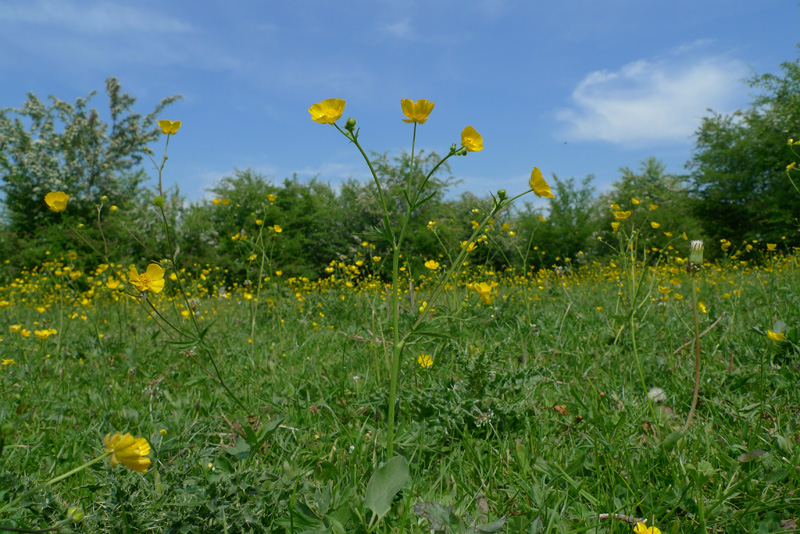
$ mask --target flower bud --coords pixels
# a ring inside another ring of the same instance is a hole
[[[507,198],[507,194],[506,190],[502,189],[498,190],[497,193],[498,199],[502,201],[506,199]]]
[[[101,198],[101,202],[105,202],[104,203],[108,201],[108,197],[105,195],[104,194]]]
[[[112,213],[116,213],[118,211],[118,207],[116,205],[112,205],[110,208],[110,212]]]
[[[153,203],[154,205],[158,207],[162,207],[164,205],[164,201],[163,197],[159,196],[158,196],[154,198]]]
[[[345,130],[352,132],[355,128],[356,124],[356,120],[355,119],[351,117],[352,118],[348,118],[345,124]]]
[[[84,511],[79,507],[74,506],[67,509],[67,517],[71,522],[76,523],[80,522],[84,517]]]
[[[703,262],[703,256],[704,248],[702,240],[695,240],[690,243],[690,250],[689,261],[694,264],[701,266]]]

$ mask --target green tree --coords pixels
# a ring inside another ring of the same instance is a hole
[[[103,195],[108,196],[108,203],[124,207],[137,195],[144,174],[135,171],[144,156],[150,152],[148,145],[162,135],[156,124],[156,117],[165,107],[180,97],[174,96],[163,99],[152,112],[144,116],[132,110],[136,99],[122,91],[115,77],[106,80],[111,124],[104,123],[96,109],[89,109],[88,104],[94,92],[72,104],[51,96],[52,104],[47,106],[31,93],[22,108],[8,108],[0,110],[0,187],[4,195],[6,230],[15,239],[30,242],[33,237],[59,232],[50,228],[64,223],[84,223],[89,228],[96,217],[96,207]],[[51,213],[42,199],[49,191],[63,191],[70,195],[69,209],[62,216]]]
[[[696,134],[696,145],[693,157],[689,164],[692,193],[696,200],[695,212],[702,222],[706,233],[712,237],[735,240],[756,238],[779,244],[784,235],[793,246],[800,244],[797,228],[800,215],[800,196],[795,194],[785,174],[785,168],[794,158],[787,144],[788,139],[800,137],[800,59],[782,64],[782,75],[767,74],[753,77],[747,83],[761,93],[754,99],[749,109],[737,111],[729,115],[714,113],[704,119]]]

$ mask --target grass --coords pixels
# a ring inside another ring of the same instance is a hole
[[[141,303],[105,286],[117,266],[71,278],[62,269],[70,260],[50,264],[0,289],[0,353],[16,363],[0,366],[0,417],[5,438],[0,463],[0,507],[20,493],[101,454],[103,436],[118,430],[148,439],[153,463],[146,475],[101,463],[27,498],[20,507],[0,517],[0,526],[44,530],[63,520],[69,506],[80,506],[86,514],[81,522],[62,526],[86,532],[403,532],[632,532],[631,518],[645,519],[665,532],[795,532],[800,510],[800,391],[797,387],[800,358],[795,343],[768,340],[765,332],[798,325],[800,285],[797,256],[775,257],[764,265],[710,264],[698,275],[699,297],[709,311],[701,319],[702,375],[697,413],[690,428],[683,433],[694,385],[693,324],[689,279],[677,261],[667,261],[657,267],[637,266],[645,283],[627,284],[624,267],[590,265],[562,277],[552,270],[531,275],[472,270],[431,311],[436,337],[420,337],[404,352],[394,449],[409,461],[410,477],[381,522],[374,522],[364,504],[369,479],[385,460],[391,336],[384,286],[368,278],[339,278],[340,283],[271,279],[262,291],[253,331],[251,305],[242,286],[232,286],[221,299],[216,270],[183,275],[223,377],[250,412],[245,414],[191,358],[191,348],[157,326]],[[401,328],[409,328],[433,283],[423,280],[401,297]],[[184,302],[171,293],[149,297],[171,321],[181,322]],[[45,341],[10,332],[10,325],[60,330]],[[493,304],[484,304],[469,284],[479,281],[497,283]],[[264,438],[255,448],[244,439],[248,425]],[[420,352],[433,357],[431,368],[416,364]],[[653,387],[664,389],[663,399],[647,397]]]

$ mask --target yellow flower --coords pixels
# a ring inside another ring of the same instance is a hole
[[[156,293],[161,292],[165,284],[164,277],[165,270],[158,264],[152,263],[147,268],[145,273],[139,274],[135,266],[131,265],[129,275],[129,282],[142,292],[149,291]]]
[[[620,224],[619,222],[611,222],[611,227],[612,225],[613,232],[617,232],[619,230]]]
[[[323,124],[334,124],[342,116],[346,102],[342,99],[327,99],[313,105],[308,109],[313,121]]]
[[[649,206],[650,211],[654,211],[654,210],[658,209],[658,205],[651,203]]]
[[[106,286],[110,289],[113,290],[117,288],[120,284],[120,281],[115,279],[110,279],[106,282]]]
[[[162,428],[163,429],[159,430],[159,433],[162,437],[167,435],[167,430]]]
[[[542,173],[538,167],[534,167],[529,180],[529,186],[539,198],[540,197],[555,198],[550,187],[544,179]]]
[[[478,293],[484,305],[489,305],[493,303],[492,289],[493,289],[491,285],[485,282],[482,282],[473,286]]]
[[[466,247],[467,247],[467,252],[471,252],[472,251],[476,248],[476,244],[473,242],[463,241],[459,244],[462,249]]]
[[[785,335],[783,332],[779,333],[774,332],[768,329],[767,334],[769,339],[776,342],[780,342],[784,340],[785,339]]]
[[[614,211],[620,211],[623,209],[617,204],[612,204],[611,206],[611,210]]]
[[[52,211],[56,212],[60,212],[66,209],[69,198],[70,198],[68,194],[58,191],[60,192],[51,192],[45,195],[45,201]]]
[[[701,300],[699,303],[698,301],[698,308],[702,313],[707,314],[707,309],[705,305]]]
[[[641,202],[639,200],[635,198],[631,198],[631,200],[632,204],[637,205]]]
[[[464,128],[461,134],[461,145],[471,152],[475,152],[483,150],[483,142],[482,137],[471,125]]]
[[[13,325],[10,325],[9,328],[12,333],[19,333],[22,329],[23,328],[22,324],[17,324]]]
[[[220,205],[221,201],[219,198],[216,198],[212,200],[212,203],[215,205]]]
[[[158,123],[163,133],[169,135],[176,134],[180,128],[182,123],[179,121],[163,120],[159,120]]]
[[[381,256],[373,256],[372,258],[373,262],[380,262],[382,258]]]
[[[2,359],[2,361],[0,361],[0,364],[5,366],[6,365],[16,365],[16,362],[12,359]]]
[[[427,225],[427,230],[431,230],[435,226],[436,222],[437,221],[429,221]]]
[[[425,267],[431,270],[437,270],[439,267],[439,263],[433,260],[429,260],[424,263]]]
[[[768,243],[767,246],[767,250],[770,251],[776,251],[777,244],[772,244]]]
[[[401,119],[407,123],[417,123],[422,124],[426,122],[429,114],[431,113],[434,107],[435,103],[429,101],[425,99],[416,100],[416,103],[409,99],[401,99],[401,104],[402,110],[407,119]]]
[[[268,193],[267,198],[269,202],[274,202],[277,198],[278,197],[274,194],[269,194]]]
[[[661,530],[654,526],[652,527],[647,527],[645,523],[638,522],[634,528],[634,534],[661,534]]]
[[[538,216],[540,222],[545,223],[543,222],[547,222],[547,219],[545,218],[541,215]]]
[[[428,368],[432,366],[433,364],[433,360],[431,356],[426,354],[420,353],[417,360],[418,364],[423,368]]]
[[[616,219],[621,221],[625,220],[630,217],[631,213],[631,211],[616,211],[615,210],[614,215]]]
[[[19,333],[20,333],[20,335],[26,338],[30,337],[31,333],[30,331],[26,329],[22,329]]]
[[[272,227],[272,228],[275,233],[280,233],[282,232],[282,228],[278,225],[277,224]]]
[[[792,169],[796,166],[796,162],[791,162],[788,166],[787,164],[786,170],[788,171]]]
[[[45,340],[52,335],[51,331],[49,329],[47,330],[36,330],[34,331],[34,335],[37,339],[44,340]]]
[[[117,432],[113,436],[109,435],[105,435],[105,452],[112,452],[110,459],[111,468],[115,467],[121,463],[125,466],[133,470],[140,472],[146,472],[151,463],[150,459],[146,457],[150,451],[150,446],[145,438],[135,438],[129,433],[122,435]]]

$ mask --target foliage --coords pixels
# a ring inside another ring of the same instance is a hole
[[[726,238],[738,243],[742,240],[756,239],[778,243],[785,236],[788,244],[795,246],[800,244],[800,236],[797,232],[800,209],[800,197],[794,193],[785,175],[785,167],[794,159],[787,139],[800,136],[800,114],[796,113],[800,105],[800,59],[782,64],[782,75],[765,74],[749,79],[749,86],[762,92],[754,98],[750,108],[727,115],[715,113],[704,119],[696,134],[696,149],[690,164],[692,193],[697,199],[695,214],[701,219],[705,232],[715,239]]]
[[[163,99],[152,112],[144,116],[134,111],[135,98],[123,92],[115,77],[105,81],[109,100],[110,124],[105,123],[97,109],[87,107],[94,93],[76,100],[74,105],[51,96],[52,104],[48,106],[31,93],[23,107],[0,109],[0,189],[4,193],[5,215],[6,220],[4,245],[10,245],[13,252],[21,249],[20,242],[29,243],[39,237],[52,237],[54,233],[63,232],[62,222],[69,229],[81,224],[87,227],[96,226],[97,208],[103,196],[107,196],[107,206],[115,205],[122,209],[128,208],[139,193],[143,176],[136,168],[150,151],[147,145],[159,138],[160,131],[155,125],[156,116],[179,97],[175,96]],[[63,215],[50,212],[43,201],[44,196],[51,191],[66,191],[70,196],[69,209]],[[39,244],[20,258],[25,266],[45,261],[44,247]],[[57,252],[76,246],[61,239],[46,239],[50,251]]]

